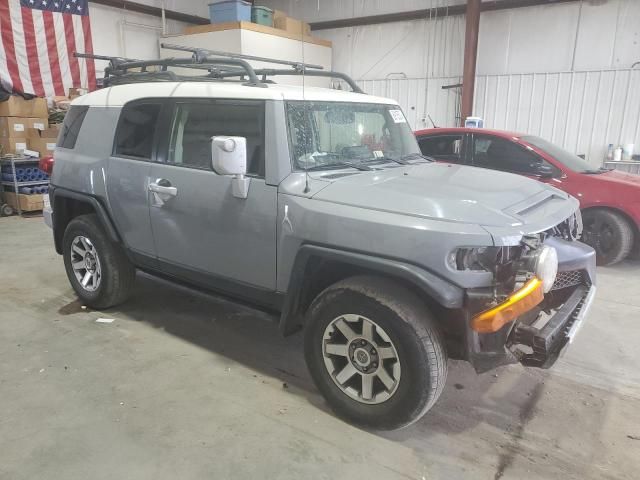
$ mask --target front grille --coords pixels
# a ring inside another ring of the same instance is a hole
[[[572,271],[558,272],[556,279],[552,287],[552,290],[558,290],[569,287],[585,283],[584,282],[584,274],[582,270],[576,270]]]
[[[569,241],[573,241],[580,237],[582,230],[582,219],[579,209],[578,211],[551,229],[547,231],[548,235],[559,237]]]

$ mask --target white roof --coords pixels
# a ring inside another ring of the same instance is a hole
[[[135,83],[104,88],[77,98],[71,104],[76,105],[119,107],[130,101],[141,98],[160,97],[240,98],[245,99],[281,100],[298,100],[373,103],[397,105],[395,100],[341,90],[313,87],[296,86],[275,84],[270,84],[263,88],[232,83],[212,82],[150,82],[148,83]]]

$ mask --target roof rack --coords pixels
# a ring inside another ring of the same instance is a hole
[[[324,70],[322,66],[297,62],[197,48],[161,43],[162,48],[193,53],[190,58],[169,58],[153,60],[142,60],[74,52],[74,57],[104,60],[110,62],[106,68],[103,83],[105,87],[123,84],[156,81],[199,81],[240,82],[245,85],[264,88],[275,82],[266,77],[283,76],[307,76],[333,78],[343,80],[355,93],[364,93],[356,83],[345,73]],[[255,70],[246,60],[257,61],[292,67],[290,69],[260,68]],[[169,69],[171,67],[207,71],[202,75],[180,75]]]

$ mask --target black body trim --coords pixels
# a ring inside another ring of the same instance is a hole
[[[78,192],[59,187],[51,187],[50,194],[51,204],[54,206],[53,211],[53,227],[55,246],[57,252],[62,255],[62,239],[64,232],[57,231],[58,227],[58,223],[57,219],[60,219],[60,214],[56,214],[56,200],[59,198],[67,198],[89,204],[93,208],[110,240],[116,243],[123,243],[105,207],[100,203],[98,199],[88,194]]]
[[[374,271],[395,276],[411,283],[442,306],[446,308],[458,308],[462,306],[464,297],[464,290],[415,265],[395,260],[367,255],[348,251],[338,250],[327,247],[306,244],[301,246],[297,254],[290,276],[288,289],[282,310],[280,328],[283,334],[287,335],[297,330],[302,323],[303,307],[302,303],[304,290],[308,287],[311,280],[307,274],[306,268],[311,258],[316,257],[326,260],[331,260]]]
[[[278,292],[265,289],[224,277],[219,276],[172,263],[136,252],[129,252],[136,267],[150,274],[182,285],[186,285],[224,296],[233,300],[240,300],[253,306],[270,311],[280,311],[284,300],[284,295]]]

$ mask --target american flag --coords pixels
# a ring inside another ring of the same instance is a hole
[[[78,59],[73,56],[73,52],[93,53],[90,22],[88,12],[88,0],[0,0],[0,81],[5,90],[21,93],[28,93],[43,97],[67,95],[69,87],[78,87],[94,90],[96,86],[95,65],[92,59]]]

